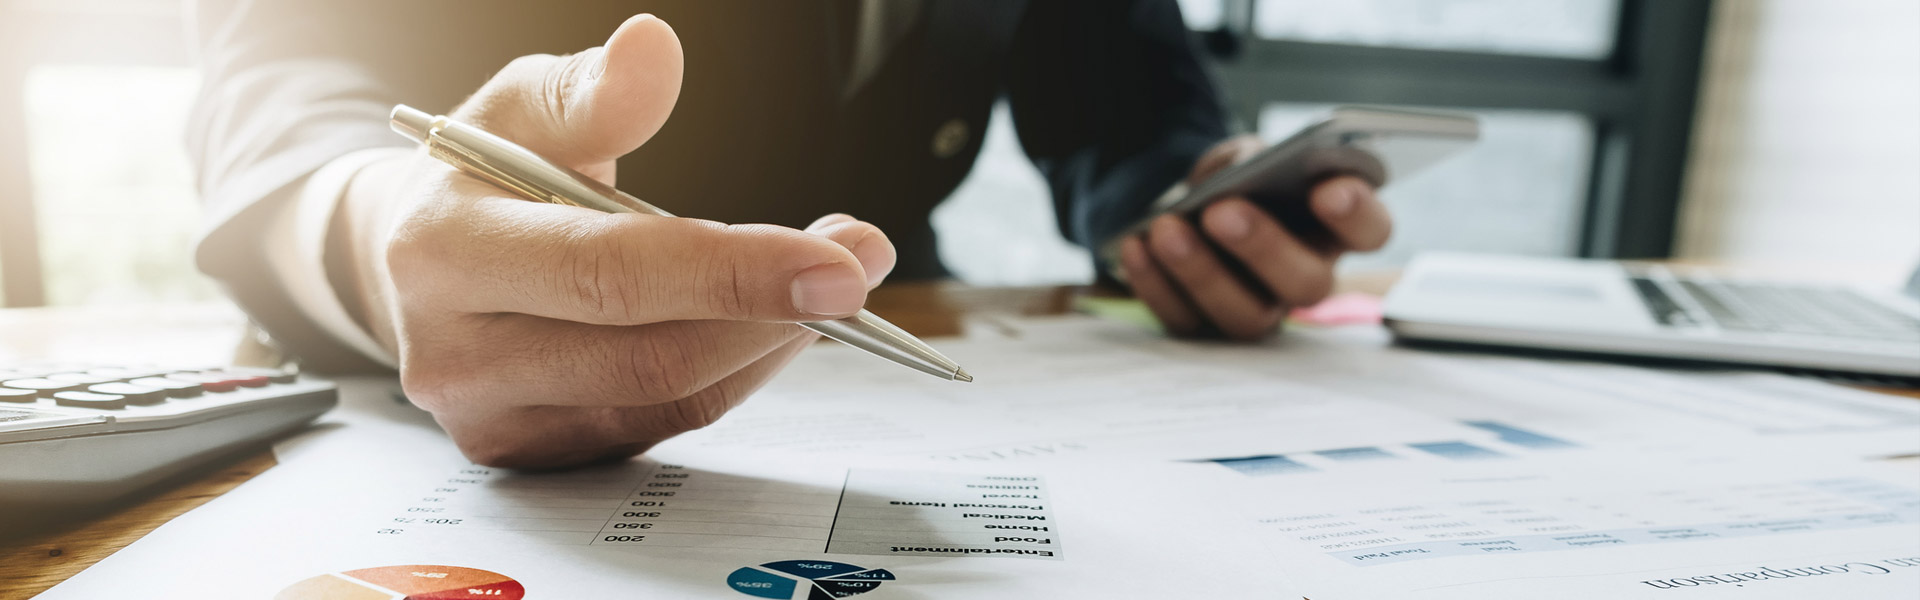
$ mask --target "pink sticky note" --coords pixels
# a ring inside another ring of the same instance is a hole
[[[1289,316],[1292,321],[1306,325],[1327,326],[1366,324],[1378,324],[1382,322],[1383,312],[1383,305],[1380,297],[1365,293],[1349,292],[1332,296],[1313,306],[1293,309]]]

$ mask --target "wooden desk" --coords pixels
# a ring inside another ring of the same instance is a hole
[[[165,488],[84,519],[26,535],[0,539],[0,598],[23,598],[40,593],[128,545],[168,521],[224,493],[275,465],[272,453],[263,449],[208,467]],[[130,311],[0,311],[0,361],[11,357],[59,355],[63,349],[86,348],[87,340],[123,333],[145,339],[163,339],[174,356],[206,357],[217,363],[231,356],[241,336],[242,317],[226,307],[193,307],[185,310],[149,309]],[[976,288],[950,282],[885,286],[872,295],[868,306],[904,328],[925,338],[960,334],[964,315],[993,314],[1043,315],[1068,313],[1076,296],[1095,292],[1079,287],[1021,288]],[[1392,282],[1391,276],[1355,277],[1342,282],[1341,289],[1380,293]],[[1920,398],[1920,390],[1889,391]],[[144,345],[126,350],[138,353],[156,351]]]

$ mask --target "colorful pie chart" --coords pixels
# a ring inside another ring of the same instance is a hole
[[[437,565],[402,565],[360,569],[317,576],[300,581],[285,589],[275,596],[275,600],[520,600],[525,592],[521,584],[507,576],[485,570]]]
[[[840,562],[813,560],[790,560],[765,563],[756,567],[743,567],[732,572],[728,578],[729,587],[741,593],[754,597],[781,600],[830,600],[862,594],[877,589],[882,582],[895,580],[893,573],[884,569],[869,569]]]

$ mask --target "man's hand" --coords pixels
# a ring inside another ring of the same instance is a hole
[[[1169,215],[1156,218],[1147,234],[1122,241],[1122,263],[1135,294],[1148,305],[1170,333],[1180,336],[1220,335],[1239,340],[1259,340],[1276,331],[1290,308],[1315,304],[1326,297],[1333,286],[1335,261],[1346,251],[1375,251],[1387,241],[1391,228],[1390,216],[1365,180],[1343,175],[1323,181],[1309,193],[1310,210],[1332,235],[1330,240],[1309,243],[1283,227],[1277,220],[1245,198],[1229,198],[1214,203],[1202,211],[1199,231],[1182,218]],[[1195,183],[1262,150],[1259,140],[1246,135],[1217,144],[1196,163],[1188,182]],[[1244,284],[1228,267],[1228,260],[1239,261],[1256,281]],[[1208,241],[1224,250],[1226,257],[1214,252]]]
[[[359,309],[376,338],[399,357],[402,382],[409,399],[432,413],[468,457],[486,465],[547,468],[634,455],[674,435],[709,424],[753,392],[815,337],[793,323],[854,315],[895,262],[893,246],[878,228],[845,215],[825,216],[804,232],[770,225],[737,225],[635,214],[609,215],[582,208],[526,201],[418,154],[369,167],[356,176],[346,198],[347,249],[358,272]],[[567,57],[527,56],[509,64],[454,113],[456,119],[475,124],[611,185],[617,159],[644,144],[665,123],[679,92],[683,62],[678,38],[664,22],[644,14],[624,22],[605,46]],[[655,199],[666,205],[699,203],[699,198]]]

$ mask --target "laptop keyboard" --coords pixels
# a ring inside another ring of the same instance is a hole
[[[1706,313],[1707,320],[1725,330],[1909,341],[1920,341],[1920,319],[1903,314],[1845,289],[1715,281],[1707,279],[1679,279],[1680,288]],[[1684,326],[1693,324],[1702,316],[1690,312],[1652,279],[1634,276],[1633,283],[1649,310],[1663,324]]]

